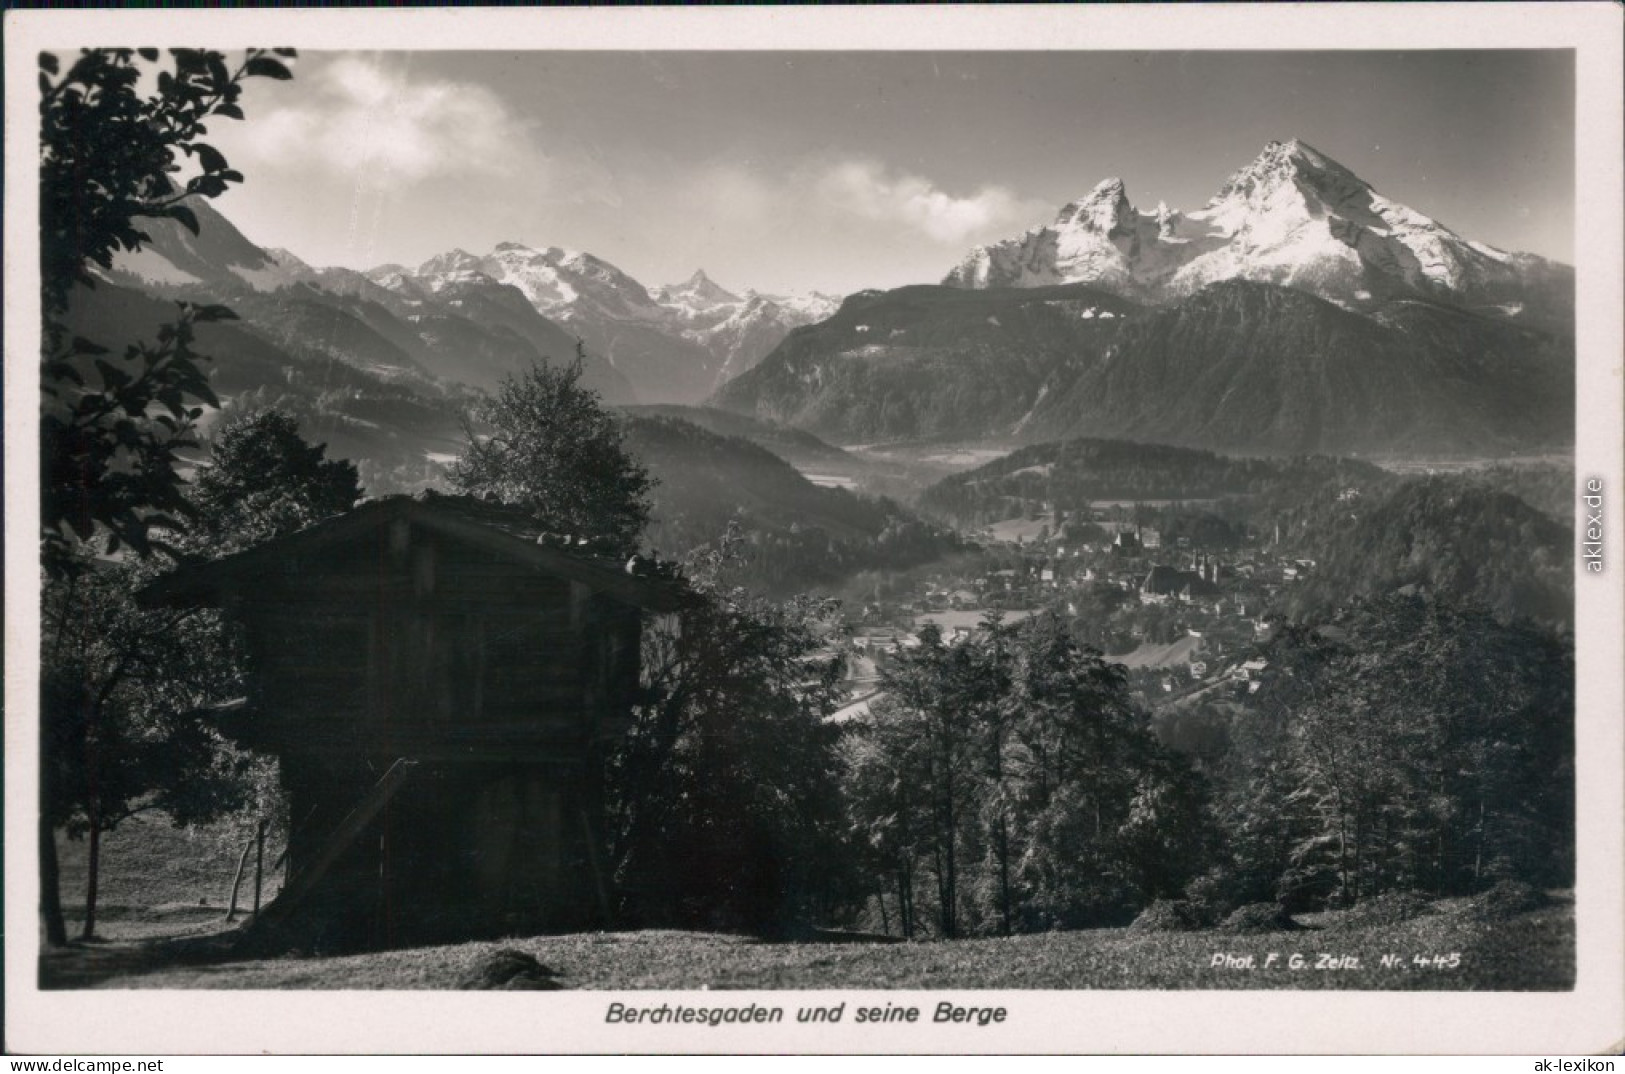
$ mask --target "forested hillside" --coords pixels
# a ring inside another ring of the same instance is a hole
[[[1055,510],[1078,511],[1098,500],[1208,500],[1229,497],[1291,497],[1334,484],[1355,485],[1381,480],[1385,471],[1362,461],[1325,457],[1286,459],[1228,457],[1201,450],[1118,440],[1076,439],[1025,447],[974,470],[950,476],[925,491],[920,500],[922,509],[965,526],[976,526],[1018,514],[1023,508],[1048,501]]]
[[[747,439],[721,436],[682,419],[632,414],[625,421],[626,445],[655,476],[653,523],[646,541],[664,555],[678,559],[694,547],[716,541],[735,523],[748,542],[740,579],[768,592],[783,594],[832,585],[856,571],[881,567],[906,568],[958,549],[960,540],[950,532],[923,522],[896,502],[814,485],[783,459]]]
[[[1341,503],[1323,502],[1303,509],[1301,548],[1314,559],[1316,567],[1286,601],[1287,609],[1301,617],[1322,614],[1352,600],[1381,596],[1406,587],[1489,609],[1504,623],[1522,616],[1565,629],[1573,624],[1573,531],[1509,493],[1485,487],[1479,480],[1453,476],[1409,479],[1397,483],[1388,496]]]
[[[727,383],[713,397],[711,405],[807,429],[838,443],[953,437],[976,438],[1008,431],[1022,420],[1057,366],[1082,354],[1097,354],[1112,336],[1113,325],[1135,307],[1125,300],[1081,286],[968,292],[948,287],[912,286],[884,292],[862,292],[849,297],[834,316],[819,324],[796,329],[755,368]]]

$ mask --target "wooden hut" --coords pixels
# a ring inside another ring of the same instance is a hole
[[[605,920],[609,909],[602,866],[601,774],[604,745],[627,729],[639,686],[639,648],[644,612],[672,612],[684,599],[681,584],[623,561],[588,556],[577,542],[541,535],[525,513],[484,500],[428,494],[370,501],[344,515],[227,558],[181,568],[143,591],[148,605],[218,607],[243,628],[249,668],[247,696],[219,720],[224,731],[245,745],[278,755],[291,813],[287,882],[266,923],[299,923],[338,947],[581,927]]]

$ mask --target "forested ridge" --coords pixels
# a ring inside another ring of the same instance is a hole
[[[921,508],[969,527],[1008,517],[1024,505],[1050,502],[1055,510],[1083,510],[1096,500],[1204,500],[1234,497],[1267,497],[1285,499],[1340,483],[1343,487],[1381,480],[1386,473],[1368,462],[1325,456],[1309,456],[1293,459],[1230,457],[1203,450],[1119,440],[1082,438],[1024,447],[974,470],[945,478],[922,493]]]
[[[776,596],[828,589],[859,570],[911,567],[955,552],[963,546],[955,532],[923,521],[896,502],[841,489],[815,486],[782,458],[742,437],[719,435],[683,419],[634,413],[625,418],[626,447],[646,463],[657,482],[651,491],[654,520],[646,535],[648,544],[677,559],[734,526],[746,537],[736,580]]]
[[[1316,568],[1286,603],[1286,609],[1302,618],[1325,612],[1348,600],[1377,597],[1408,587],[1487,609],[1503,622],[1525,617],[1563,630],[1573,627],[1573,531],[1509,492],[1499,491],[1472,477],[1438,476],[1397,480],[1387,494],[1364,497],[1357,503],[1312,503],[1301,515],[1302,548],[1315,559]]]

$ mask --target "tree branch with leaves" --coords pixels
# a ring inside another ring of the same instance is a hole
[[[218,406],[195,344],[197,326],[235,317],[225,306],[180,303],[175,322],[160,329],[156,341],[116,344],[70,335],[65,326],[75,289],[95,287],[97,270],[110,270],[118,253],[140,250],[151,238],[139,225],[140,218],[172,218],[196,235],[200,225],[187,199],[216,197],[244,178],[205,137],[212,118],[242,119],[243,81],[254,76],[288,80],[293,49],[250,49],[233,68],[218,51],[170,49],[170,67],[156,69],[156,92],[142,95],[142,73],[161,64],[157,49],[85,49],[65,71],[57,55],[41,52],[38,62],[41,99],[40,200],[42,295],[41,527],[46,571],[54,577],[82,566],[82,547],[100,541],[97,551],[149,553],[148,530],[173,525],[186,510],[178,469],[181,452],[197,446],[191,434],[204,406]]]
[[[249,49],[233,69],[220,52],[172,48],[166,65],[156,49],[84,49],[70,65],[48,51],[38,56],[40,101],[41,377],[41,535],[47,610],[67,623],[87,621],[93,599],[109,595],[96,556],[151,553],[155,527],[171,528],[193,513],[183,490],[180,453],[196,446],[193,427],[204,407],[216,405],[196,344],[196,327],[234,317],[226,307],[180,303],[175,322],[160,329],[155,342],[90,340],[67,331],[75,291],[95,286],[98,272],[112,269],[117,253],[139,250],[151,237],[137,223],[142,218],[171,218],[196,234],[200,226],[186,199],[217,197],[243,178],[205,138],[212,118],[241,119],[243,80],[255,77],[288,80],[292,49]],[[93,668],[98,643],[121,644],[118,604],[130,600],[126,591],[113,602],[107,638],[89,640],[79,653],[53,643],[41,705],[42,798],[39,831],[42,913],[48,943],[67,941],[57,885],[55,830],[65,800],[77,796],[90,807],[85,819],[92,833],[117,820],[103,809],[138,765],[113,737],[116,694]],[[125,682],[130,663],[117,657],[99,669]],[[88,776],[79,793],[68,789],[75,772]],[[153,92],[142,85],[145,72],[155,72]]]

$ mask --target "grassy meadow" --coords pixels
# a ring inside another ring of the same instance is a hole
[[[556,987],[587,990],[680,989],[1173,989],[1563,990],[1574,983],[1575,936],[1572,900],[1560,897],[1542,909],[1498,920],[1475,914],[1472,899],[1439,900],[1422,916],[1398,923],[1363,924],[1353,911],[1300,915],[1294,931],[1247,934],[1102,929],[996,938],[883,944],[764,942],[741,936],[659,930],[527,937],[333,957],[234,958],[229,942],[236,927],[222,920],[238,852],[207,834],[178,831],[157,820],[138,818],[106,840],[101,941],[45,953],[41,965],[42,986],[64,988],[257,989],[455,989],[497,950],[521,950],[549,969]],[[82,901],[82,846],[64,841],[62,871],[71,928]]]

